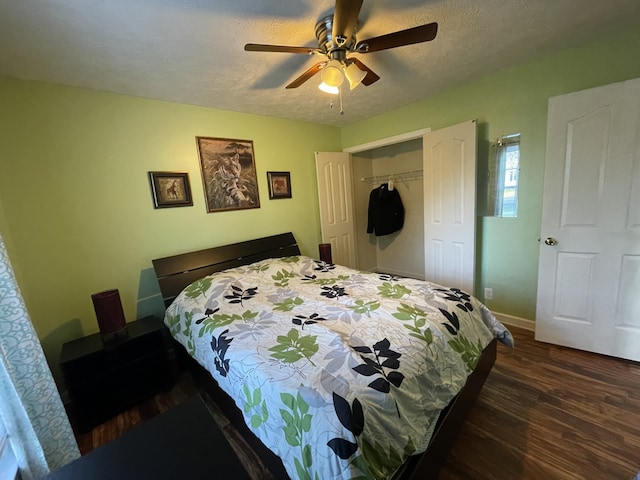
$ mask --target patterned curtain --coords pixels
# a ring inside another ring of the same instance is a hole
[[[19,465],[19,471],[23,480],[38,478],[78,457],[79,451],[66,413],[37,336],[27,312],[10,264],[5,245],[0,234],[0,416],[5,425]]]

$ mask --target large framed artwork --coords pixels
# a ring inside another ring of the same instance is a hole
[[[196,139],[200,161],[207,209],[208,213],[229,210],[259,208],[260,206],[253,142],[249,140],[239,140],[198,136]]]
[[[188,172],[166,172],[153,171],[148,172],[152,196],[154,204],[154,209],[187,206],[192,206],[193,204],[188,176]]]

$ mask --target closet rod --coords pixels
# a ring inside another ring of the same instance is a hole
[[[384,183],[390,180],[396,181],[397,180],[402,181],[419,180],[423,178],[423,170],[415,170],[413,171],[409,171],[384,175],[380,175],[369,177],[365,177],[361,178],[361,182],[378,183]]]

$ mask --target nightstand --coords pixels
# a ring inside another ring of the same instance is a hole
[[[151,316],[127,323],[128,336],[109,344],[105,345],[99,333],[91,335],[65,343],[62,348],[60,363],[71,400],[70,417],[79,431],[85,432],[123,411],[138,404],[162,390],[168,390],[172,387],[176,370],[175,352],[168,330],[160,319]]]
[[[194,479],[223,479],[248,480],[252,478],[228,441],[201,397],[196,395],[115,439],[55,471],[44,479],[49,480],[74,480],[81,479],[104,480],[134,480],[151,479],[155,480]]]

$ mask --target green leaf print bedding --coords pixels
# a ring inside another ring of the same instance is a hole
[[[495,336],[511,346],[513,337],[477,299],[462,291],[412,279],[361,272],[301,256],[267,260],[213,274],[187,287],[166,311],[165,322],[174,337],[215,378],[220,387],[230,395],[243,413],[247,424],[261,441],[281,458],[291,479],[389,479],[408,456],[425,451],[439,414],[464,385],[484,349]]]

